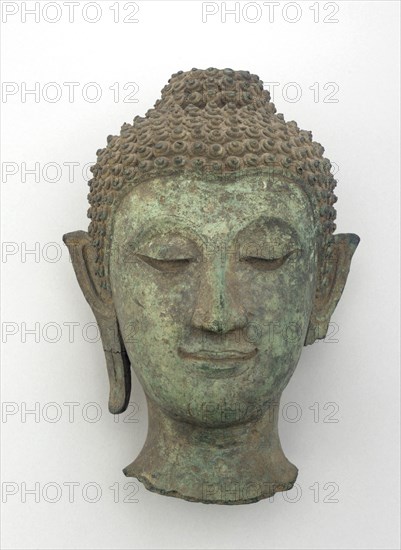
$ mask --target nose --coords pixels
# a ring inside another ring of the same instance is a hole
[[[244,309],[240,306],[235,298],[235,290],[230,283],[227,276],[227,267],[221,259],[217,258],[209,262],[205,262],[197,298],[194,311],[192,317],[192,325],[197,328],[215,333],[224,333],[245,327],[247,322],[247,317]]]

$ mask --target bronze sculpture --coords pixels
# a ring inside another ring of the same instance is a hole
[[[130,364],[134,368],[147,396],[149,419],[148,438],[139,456],[123,472],[140,480],[147,488],[158,493],[206,503],[233,504],[251,503],[293,486],[298,469],[287,460],[281,448],[277,427],[277,411],[280,397],[296,366],[303,346],[325,336],[331,316],[343,290],[359,238],[353,234],[335,234],[335,181],[321,145],[313,141],[311,133],[299,129],[295,121],[287,122],[277,112],[259,78],[246,71],[209,69],[175,73],[152,110],[122,127],[120,136],[109,136],[106,149],[98,150],[89,192],[89,232],[78,231],[64,235],[80,286],[97,319],[105,352],[110,383],[109,410],[116,415],[126,409],[130,394]]]

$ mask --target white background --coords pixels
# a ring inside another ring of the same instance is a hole
[[[298,9],[281,3],[270,22],[265,5],[239,5],[239,21],[232,15],[223,16],[223,5],[211,2],[208,10],[217,12],[202,22],[202,2],[138,2],[137,24],[121,21],[134,9],[126,1],[114,2],[99,1],[100,19],[86,1],[76,7],[73,23],[62,1],[59,21],[53,4],[24,20],[23,7],[32,9],[33,2],[1,2],[14,12],[2,25],[2,78],[15,93],[3,95],[2,112],[3,209],[2,214],[3,263],[2,468],[2,546],[8,549],[248,548],[370,548],[398,548],[398,467],[399,397],[398,337],[398,151],[398,36],[399,2],[337,1],[338,13],[333,15],[333,3],[319,2],[319,14],[309,1],[298,2]],[[64,232],[87,228],[87,177],[81,173],[85,164],[94,162],[96,149],[106,146],[106,135],[119,133],[121,124],[152,107],[172,72],[211,67],[251,70],[266,82],[277,82],[274,100],[279,112],[314,134],[338,169],[338,232],[356,232],[361,238],[343,297],[333,317],[333,336],[305,349],[296,372],[284,394],[280,431],[285,454],[300,470],[296,489],[267,501],[245,506],[223,506],[196,504],[148,493],[138,482],[127,488],[122,470],[139,452],[146,436],[147,422],[143,392],[135,380],[131,401],[140,407],[116,419],[107,412],[108,381],[100,342],[94,342],[93,316],[81,293],[61,237]],[[137,84],[136,103],[126,101],[128,81]],[[103,93],[98,102],[87,101],[95,89],[84,85],[94,81]],[[335,102],[327,102],[329,82],[336,84]],[[65,82],[78,82],[71,103]],[[335,422],[328,423],[329,403],[336,403]],[[52,81],[57,83],[63,94],[52,103],[56,89],[45,85]],[[70,182],[66,163],[79,163]],[[24,94],[24,88],[33,89],[38,82],[39,97]],[[66,323],[77,323],[72,343]],[[109,87],[118,82],[121,94],[115,97]],[[67,483],[77,483],[71,503]],[[134,488],[136,503],[123,502]],[[38,163],[39,175],[23,174]],[[309,87],[318,82],[319,98]],[[24,493],[37,485],[37,496]],[[36,406],[37,416],[24,414]],[[37,255],[24,252],[36,247]],[[25,332],[36,327],[36,336]]]

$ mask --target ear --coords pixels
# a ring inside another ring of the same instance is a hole
[[[68,247],[75,273],[82,291],[94,314],[99,328],[106,360],[110,386],[109,403],[110,413],[117,414],[126,410],[129,401],[131,389],[131,380],[130,365],[120,332],[117,318],[111,296],[100,288],[99,279],[95,274],[96,262],[96,251],[90,240],[88,233],[80,230],[63,235],[63,241]]]
[[[312,344],[315,340],[325,338],[331,317],[344,289],[350,267],[352,257],[359,243],[360,239],[356,234],[339,234],[334,236],[334,241],[330,246],[330,251],[326,257],[325,274],[325,283],[319,282],[315,300],[305,341],[305,345]]]

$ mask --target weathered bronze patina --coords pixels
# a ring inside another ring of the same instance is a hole
[[[153,492],[206,503],[237,504],[254,502],[293,487],[298,469],[286,459],[280,444],[277,425],[280,396],[295,369],[303,346],[325,336],[331,315],[341,295],[359,238],[353,234],[335,234],[335,181],[321,145],[313,141],[311,133],[299,129],[295,122],[286,122],[276,110],[258,77],[245,71],[210,69],[176,73],[162,92],[162,96],[144,118],[136,117],[133,124],[123,124],[120,136],[109,136],[106,148],[98,151],[89,193],[91,223],[88,232],[78,231],[64,235],[80,286],[99,324],[107,363],[110,386],[109,408],[114,415],[124,411],[130,398],[131,364],[146,393],[149,416],[148,438],[140,454],[123,472],[138,479]]]

